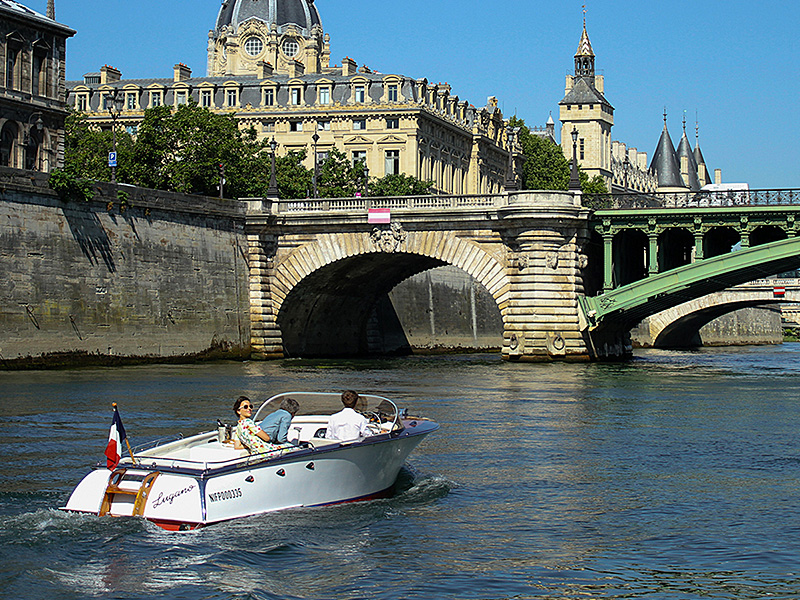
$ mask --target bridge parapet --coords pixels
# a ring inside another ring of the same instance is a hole
[[[679,208],[785,206],[800,205],[800,189],[746,190],[708,190],[677,192],[594,194],[584,196],[584,205],[595,210],[621,210],[655,208]]]

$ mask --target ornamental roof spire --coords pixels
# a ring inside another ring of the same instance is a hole
[[[54,0],[48,0],[46,12],[47,19],[48,18],[52,20],[55,20],[55,4]]]
[[[581,38],[578,49],[574,58],[575,62],[575,77],[583,77],[594,78],[595,74],[595,56],[589,38],[586,27],[586,10],[584,4],[584,17],[583,28]]]

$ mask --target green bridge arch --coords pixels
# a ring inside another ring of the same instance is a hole
[[[590,333],[628,331],[645,318],[675,305],[752,280],[797,268],[800,264],[800,236],[769,243],[703,260],[651,276],[593,297],[579,296],[578,301]]]

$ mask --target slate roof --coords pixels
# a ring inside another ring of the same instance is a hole
[[[698,165],[695,158],[684,127],[684,131],[677,150],[677,156],[679,167],[680,169],[681,160],[684,156],[687,158],[688,164],[688,170],[689,188],[693,191],[697,191],[701,187],[698,176]]]
[[[66,26],[55,21],[13,0],[0,0],[0,11],[8,11],[21,17],[25,17],[49,26],[57,28],[68,34],[73,35],[75,31]]]
[[[665,120],[664,128],[653,156],[650,167],[651,171],[655,172],[659,188],[666,187],[677,187],[686,188],[685,184],[681,176],[680,167],[674,147],[669,134]]]
[[[303,29],[303,35],[309,35],[311,28],[315,25],[321,25],[320,17],[313,0],[225,0],[221,6],[216,25],[217,32],[224,26],[231,26],[237,30],[239,25],[252,18],[256,18],[270,25],[274,23],[278,28],[279,33],[290,23]]]
[[[594,104],[598,103],[614,109],[605,98],[594,86],[590,84],[587,78],[580,77],[576,77],[572,88],[567,94],[562,101],[559,102],[560,105],[575,104]]]

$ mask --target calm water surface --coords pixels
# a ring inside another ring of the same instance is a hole
[[[509,364],[487,355],[425,357],[364,361],[296,361],[0,373],[0,598],[372,599],[631,598],[673,599],[718,598],[800,598],[800,343],[774,347],[702,350],[697,352],[642,351],[633,362],[617,365]],[[111,417],[110,404],[117,401],[133,445],[179,430],[187,434],[212,428],[218,418],[233,420],[229,405],[241,392],[261,401],[276,391],[342,389],[382,392],[414,411],[434,418],[443,426],[412,454],[392,499],[336,507],[294,510],[249,518],[188,533],[167,533],[139,519],[106,519],[58,512],[79,479],[102,457]]]

